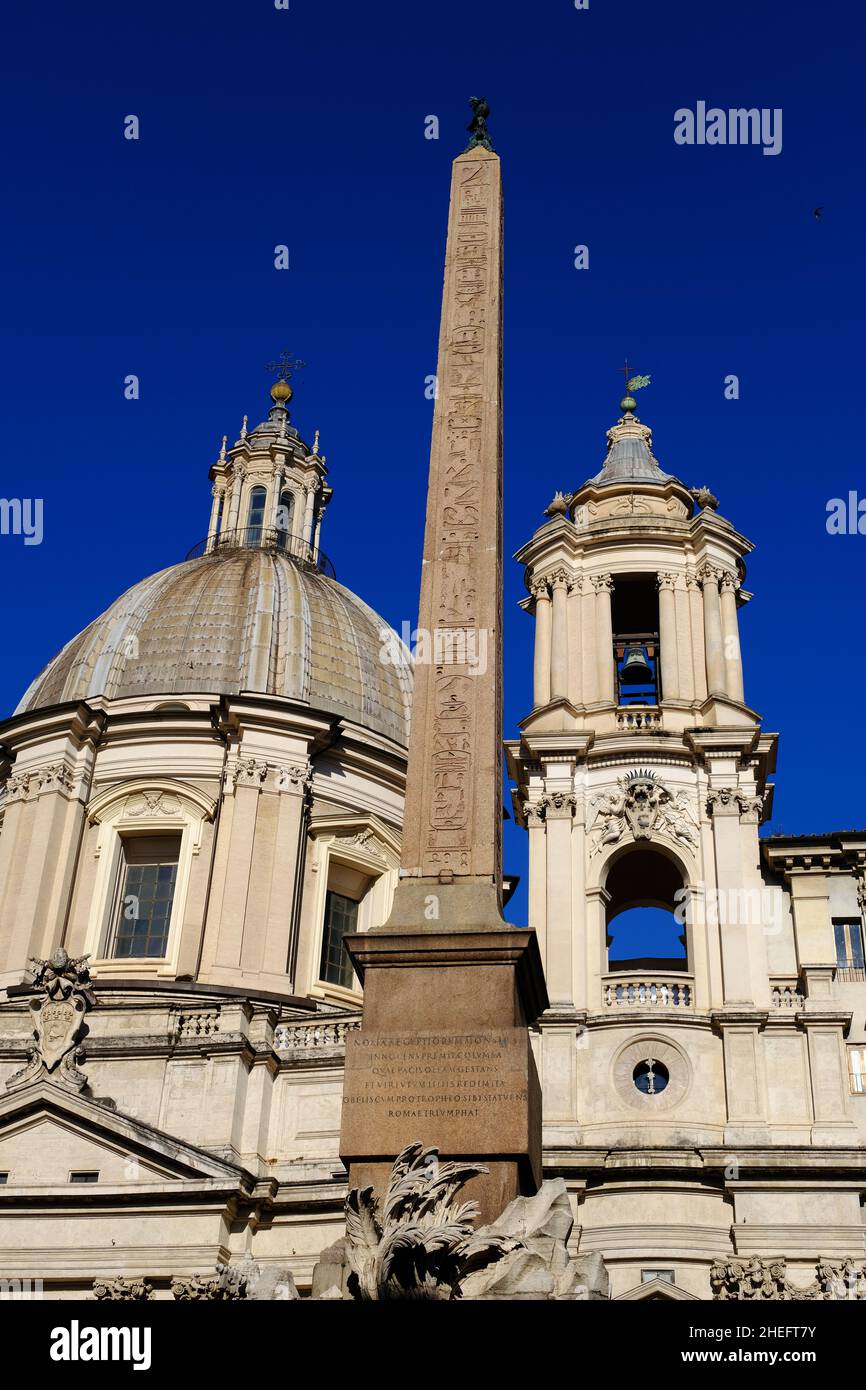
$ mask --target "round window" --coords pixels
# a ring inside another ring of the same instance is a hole
[[[669,1073],[664,1064],[653,1058],[646,1058],[636,1065],[633,1072],[633,1079],[635,1087],[643,1094],[651,1096],[659,1094],[667,1087],[669,1080]]]

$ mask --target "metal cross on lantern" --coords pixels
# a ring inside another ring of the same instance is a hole
[[[267,363],[264,369],[268,372],[276,374],[279,380],[289,381],[294,370],[305,368],[307,364],[284,349],[277,360]]]

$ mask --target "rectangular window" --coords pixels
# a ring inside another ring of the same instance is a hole
[[[93,1184],[98,1182],[99,1174],[99,1170],[74,1170],[70,1172],[69,1179],[70,1183],[75,1184]]]
[[[166,954],[180,849],[180,835],[126,838],[123,842],[118,896],[110,955],[116,958],[163,958]]]
[[[357,930],[358,902],[329,889],[326,895],[325,919],[320,970],[320,979],[349,989],[353,987],[354,973],[350,959],[343,945],[343,937]]]
[[[8,1171],[3,1171],[5,1172],[0,1172],[0,1185],[4,1185],[7,1184],[9,1175]]]
[[[647,1283],[657,1279],[663,1280],[675,1285],[675,1270],[668,1268],[641,1269],[641,1283]]]
[[[849,1083],[851,1094],[866,1094],[866,1048],[848,1048]]]
[[[859,975],[840,975],[840,978],[859,979],[865,978],[866,962],[864,958],[864,949],[862,925],[859,918],[833,918],[833,924],[837,967],[839,971],[859,971]]]

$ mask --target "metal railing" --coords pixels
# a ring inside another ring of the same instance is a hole
[[[280,528],[260,526],[255,526],[222,531],[204,538],[187,553],[185,560],[197,559],[205,555],[241,549],[262,549],[286,555],[302,568],[313,570],[331,579],[336,579],[336,571],[330,559],[321,551],[317,551],[304,539]]]

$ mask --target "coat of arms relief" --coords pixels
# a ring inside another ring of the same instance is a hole
[[[88,1078],[75,1066],[85,1056],[80,1045],[87,1032],[85,1016],[95,1003],[88,966],[89,957],[71,958],[60,945],[49,959],[30,959],[31,985],[37,993],[30,1003],[34,1043],[28,1050],[28,1060],[24,1067],[7,1079],[6,1088],[11,1089],[51,1076],[61,1084],[75,1091],[84,1090]]]
[[[629,830],[635,839],[649,839],[654,833],[664,833],[693,850],[698,847],[698,826],[686,792],[682,790],[674,793],[651,770],[637,770],[618,780],[617,789],[605,791],[590,799],[587,822],[587,833],[590,837],[590,859],[606,846],[617,844]]]

